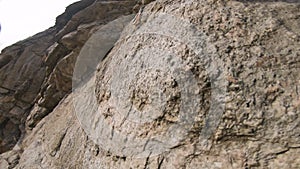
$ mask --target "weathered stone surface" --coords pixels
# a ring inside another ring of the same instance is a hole
[[[48,116],[43,119],[33,130],[31,134],[26,137],[21,146],[25,148],[20,159],[19,164],[17,168],[82,168],[82,158],[86,137],[81,129],[73,112],[72,96],[69,96]],[[77,147],[76,149],[72,149],[69,147]],[[67,163],[64,161],[70,161]],[[52,125],[55,124],[55,127]]]
[[[54,33],[54,29],[50,29],[42,33],[36,35],[24,41],[19,42],[14,46],[9,47],[3,50],[1,54],[1,58],[5,58],[10,57],[8,62],[4,64],[0,69],[0,87],[6,92],[1,92],[0,97],[0,117],[6,119],[3,121],[9,123],[1,123],[1,132],[10,132],[10,135],[0,136],[1,144],[0,146],[1,152],[11,149],[18,140],[21,135],[22,129],[20,129],[26,118],[26,115],[40,90],[41,86],[45,77],[45,68],[42,59],[43,54],[46,50],[54,41],[53,37]],[[14,128],[11,132],[7,130]],[[17,112],[16,108],[20,108]]]
[[[135,4],[134,0],[125,1],[121,0],[122,1],[107,0],[109,1],[96,1],[91,5],[87,7],[75,14],[74,15],[67,23],[63,29],[56,35],[60,37],[71,32],[75,31],[78,27],[80,25],[91,23],[97,21],[99,21],[99,25],[107,23],[115,19],[121,15],[127,15],[131,13],[132,6]]]
[[[0,111],[0,115],[2,119],[4,118],[8,121],[13,121],[15,128],[25,128],[23,126],[30,110],[36,100],[36,98],[40,93],[43,84],[53,70],[59,60],[71,51],[66,50],[62,45],[56,45],[55,50],[48,52],[58,38],[55,34],[60,30],[59,26],[55,26],[43,32],[35,35],[29,38],[4,49],[0,56],[0,83],[1,89],[0,102],[1,106]],[[11,148],[18,141],[20,134],[16,135],[13,135],[2,138],[3,142],[1,144],[6,150]],[[16,114],[11,113],[14,106],[21,108],[22,113]],[[23,133],[22,129],[18,129]],[[10,141],[6,141],[6,139],[10,139]],[[9,142],[9,146],[5,145]],[[13,119],[18,119],[17,121]]]
[[[87,7],[93,4],[96,0],[82,0],[77,2],[73,4],[72,4],[66,8],[65,12],[56,18],[56,21],[55,26],[59,29],[63,28],[70,20],[75,14]]]
[[[74,66],[78,55],[82,47],[92,34],[104,25],[109,22],[122,15],[130,13],[134,2],[132,1],[98,1],[86,7],[74,14],[62,29],[56,34],[56,38],[60,38],[58,44],[54,44],[49,50],[49,56],[46,56],[45,62],[48,64],[47,69],[47,73],[51,72],[44,82],[39,97],[36,99],[38,104],[35,105],[47,109],[40,114],[38,119],[42,118],[52,111],[52,110],[66,94],[70,92],[72,88],[72,78]],[[36,124],[38,121],[28,122],[33,128],[32,124]],[[90,1],[88,2],[83,1],[80,3],[90,3]],[[33,111],[35,115],[38,112]],[[57,20],[61,20],[60,16]],[[69,7],[72,8],[73,4]],[[66,12],[68,14],[68,8]]]
[[[14,123],[16,129],[19,130],[18,135],[5,136],[0,138],[1,142],[0,151],[11,149],[13,145],[17,142],[21,134],[25,134],[23,129],[26,122],[30,130],[40,120],[53,110],[53,109],[65,95],[71,91],[72,87],[72,73],[76,58],[79,53],[81,48],[90,36],[94,32],[103,25],[113,20],[122,15],[131,13],[132,7],[135,3],[134,1],[101,1],[83,0],[69,6],[64,13],[57,18],[55,26],[45,31],[4,49],[0,56],[0,115],[1,119]],[[17,106],[21,108],[22,113],[12,114],[10,110]],[[5,129],[5,125],[0,130]]]
[[[60,28],[53,34],[58,40],[50,42],[46,48],[36,46],[41,55],[31,54],[29,49],[13,46],[1,53],[0,62],[0,100],[1,148],[6,148],[12,138],[21,134],[22,124],[26,123],[27,131],[12,150],[0,155],[0,168],[192,168],[300,168],[299,154],[300,148],[300,102],[299,95],[300,79],[299,75],[300,35],[300,5],[298,1],[276,1],[176,0],[158,0],[149,4],[129,23],[118,40],[121,31],[131,16],[120,16],[129,14],[136,2],[130,1],[84,1],[69,8],[69,12],[59,18],[57,22]],[[20,76],[21,81],[10,79],[21,68],[12,63],[26,62],[25,52],[33,61],[29,63],[40,68],[22,68],[26,72]],[[43,71],[45,74],[41,82],[34,84],[33,71]],[[71,78],[78,88],[68,95],[72,86]],[[35,91],[31,86],[39,86],[40,91]],[[8,75],[8,66],[15,72]],[[75,69],[75,76],[71,74]]]

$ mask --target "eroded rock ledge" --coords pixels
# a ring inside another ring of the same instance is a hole
[[[133,1],[93,1],[83,0],[69,7],[65,13],[58,17],[56,26],[3,50],[0,56],[0,123],[1,127],[0,168],[296,168],[300,168],[300,102],[299,95],[300,79],[299,75],[300,37],[300,3],[296,1],[279,1],[175,0],[157,0],[147,5],[133,18],[132,14],[139,2]],[[88,78],[81,76],[75,78],[76,82],[83,82],[72,92],[72,77],[74,83],[74,70],[88,74]],[[114,40],[105,40],[103,31],[112,36]],[[78,60],[84,64],[78,70]]]

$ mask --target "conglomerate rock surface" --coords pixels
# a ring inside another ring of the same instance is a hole
[[[133,0],[105,1],[93,1],[83,0],[68,7],[65,13],[58,17],[55,26],[30,38],[4,49],[0,56],[0,157],[0,168],[149,168],[300,168],[300,74],[300,2],[296,0],[279,0],[275,1],[251,0],[157,0],[145,5]],[[142,8],[136,15],[131,15],[137,8]]]

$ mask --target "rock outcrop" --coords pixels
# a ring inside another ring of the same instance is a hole
[[[14,147],[16,143],[44,117],[51,112],[63,97],[71,91],[72,87],[72,79],[73,69],[77,56],[85,42],[97,29],[119,17],[125,15],[129,15],[135,2],[129,1],[98,1],[84,0],[71,5],[67,8],[65,13],[58,17],[55,26],[45,31],[4,49],[1,54],[0,59],[0,126],[0,152],[2,153]]]
[[[300,168],[300,98],[299,94],[300,80],[299,74],[300,36],[300,2],[296,0],[260,1],[194,0],[163,0],[138,2],[133,0],[103,1],[83,0],[68,7],[65,13],[59,16],[54,27],[4,49],[0,56],[0,154],[0,168],[171,168]]]

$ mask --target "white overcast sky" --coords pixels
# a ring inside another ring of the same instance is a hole
[[[80,1],[78,0],[0,0],[0,22],[1,26],[0,39],[0,50],[7,46],[31,36],[48,28],[55,25],[55,18],[62,13],[63,13],[66,7],[74,2]]]

